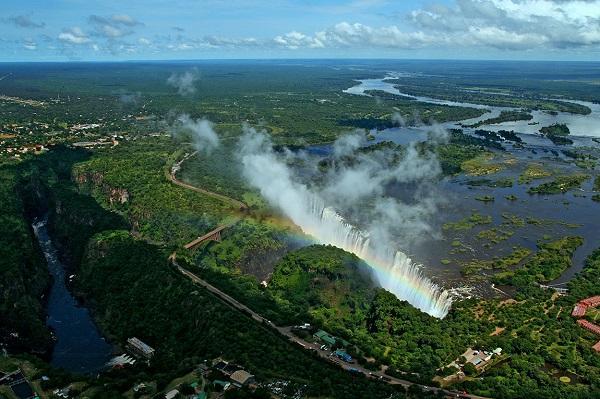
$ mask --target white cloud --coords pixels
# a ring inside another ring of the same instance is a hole
[[[428,47],[452,47],[477,46],[510,50],[525,50],[538,48],[542,46],[549,48],[568,48],[600,45],[600,0],[456,0],[452,6],[441,4],[433,4],[423,9],[414,10],[407,15],[408,25],[371,26],[360,23],[341,22],[311,35],[295,31],[275,37],[271,43],[291,50],[346,47],[360,49],[370,48],[413,49]]]
[[[90,38],[83,32],[81,28],[77,27],[72,28],[67,30],[63,30],[58,36],[59,40],[65,43],[78,45],[85,44],[91,42]]]
[[[432,5],[425,9],[412,11],[410,18],[417,28],[446,37],[448,41],[454,45],[464,44],[485,46],[506,49],[533,49],[542,46],[559,49],[600,45],[600,1],[596,0],[457,0],[452,8],[442,5]]]
[[[131,29],[134,27],[142,24],[130,16],[125,14],[117,14],[107,17],[96,15],[90,15],[89,22],[93,29],[96,35],[110,39],[115,39],[130,35],[135,32]]]
[[[284,35],[276,36],[273,40],[274,43],[279,46],[294,50],[300,48],[322,48],[326,46],[317,38],[315,37],[310,37],[306,35],[296,31],[292,31]]]
[[[366,24],[359,21],[343,21],[313,32],[307,32],[291,29],[286,33],[261,38],[252,36],[232,37],[211,35],[195,36],[181,28],[169,28],[169,32],[152,36],[136,35],[136,27],[144,25],[125,13],[106,16],[92,15],[88,18],[89,28],[86,34],[79,28],[66,29],[58,36],[61,42],[71,44],[95,43],[100,51],[109,53],[151,51],[155,53],[168,52],[234,51],[240,49],[267,51],[275,49],[293,51],[325,52],[330,49],[362,51],[432,49],[456,50],[480,48],[508,51],[588,49],[592,51],[600,51],[600,0],[454,0],[450,2],[434,3],[409,12],[395,24],[382,25]],[[358,0],[351,3],[359,9],[380,9],[376,6],[387,3],[386,10],[394,3],[383,0]],[[30,25],[31,21],[20,17],[21,24]]]
[[[127,26],[133,26],[140,25],[142,24],[138,21],[137,21],[130,16],[125,14],[115,14],[117,15],[112,15],[111,19],[113,23],[117,24],[121,24]]]
[[[402,31],[399,27],[394,25],[381,27],[372,27],[358,23],[351,24],[347,22],[342,22],[324,31],[316,33],[316,37],[328,46],[345,46],[368,47],[374,46],[378,47],[399,48],[416,48],[428,43],[435,43],[436,39],[420,31],[410,32]]]
[[[34,41],[30,39],[26,39],[23,44],[23,47],[28,50],[33,51],[37,50],[37,43]]]

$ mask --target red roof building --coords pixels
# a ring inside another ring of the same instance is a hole
[[[595,296],[580,301],[579,303],[584,305],[587,307],[595,307],[600,305],[600,296]]]
[[[574,308],[571,315],[574,317],[581,317],[585,316],[587,308],[588,307],[580,303],[577,303]]]
[[[600,326],[597,325],[590,322],[586,320],[579,319],[578,321],[577,319],[577,323],[584,328],[596,334],[600,335]]]

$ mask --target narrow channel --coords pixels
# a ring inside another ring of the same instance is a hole
[[[58,260],[57,251],[49,236],[47,226],[47,217],[34,221],[32,226],[40,246],[46,259],[49,271],[52,276],[52,285],[47,304],[47,318],[46,323],[52,330],[56,339],[51,359],[51,363],[54,367],[61,368],[74,373],[85,374],[91,374],[101,370],[110,358],[112,352],[112,348],[100,333],[88,310],[80,305],[67,288],[65,276],[65,266]]]

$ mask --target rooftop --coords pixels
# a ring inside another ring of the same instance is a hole
[[[242,385],[244,385],[250,381],[254,376],[246,371],[244,370],[236,370],[230,377],[233,382]]]
[[[152,354],[156,351],[151,347],[137,338],[136,337],[132,337],[127,339],[128,344],[132,346],[146,354]]]

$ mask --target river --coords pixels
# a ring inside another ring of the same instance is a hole
[[[555,116],[543,111],[531,110],[532,120],[506,122],[490,125],[483,125],[480,127],[490,131],[507,130],[513,130],[518,133],[530,135],[538,135],[541,127],[557,123],[565,123],[569,128],[572,136],[595,138],[600,138],[600,104],[583,101],[556,99],[562,101],[575,103],[589,107],[592,113],[586,115],[558,112]],[[489,110],[480,117],[461,121],[461,124],[468,125],[498,116],[501,111],[520,110],[518,108],[491,106],[473,103],[449,101],[428,97],[410,95],[402,92],[392,83],[387,79],[393,79],[393,75],[382,79],[366,79],[357,81],[358,84],[343,91],[348,94],[365,95],[365,91],[378,90],[413,99],[419,102],[442,105],[466,107]],[[457,122],[450,122],[443,125],[448,128],[462,128]],[[585,141],[584,145],[589,144]]]
[[[51,365],[74,373],[89,374],[100,371],[111,357],[112,347],[101,335],[88,310],[80,305],[67,288],[66,282],[65,267],[58,259],[56,250],[49,236],[47,228],[47,218],[34,221],[33,228],[48,265],[48,269],[52,276],[52,285],[47,304],[47,326],[51,328],[56,339],[51,359]]]
[[[481,259],[491,259],[493,255],[508,256],[516,245],[536,251],[538,241],[544,241],[547,236],[558,237],[568,235],[579,235],[584,237],[584,243],[574,254],[572,267],[566,270],[554,283],[565,283],[584,267],[586,257],[598,246],[598,231],[600,227],[600,218],[590,217],[600,211],[600,204],[589,199],[594,192],[591,179],[585,182],[581,190],[574,190],[563,194],[531,196],[527,191],[530,186],[537,185],[540,181],[525,185],[516,184],[512,187],[494,188],[466,184],[471,178],[463,176],[452,176],[441,180],[441,190],[448,200],[437,216],[437,228],[441,229],[443,223],[455,221],[474,212],[492,216],[494,224],[499,226],[505,221],[503,215],[511,214],[524,219],[534,217],[545,221],[545,226],[541,227],[528,224],[515,230],[515,234],[507,240],[494,245],[494,251],[481,247],[482,242],[473,237],[488,226],[479,226],[463,233],[456,233],[454,237],[469,246],[471,252],[454,254],[451,258],[457,261],[467,261],[472,258]],[[524,142],[524,147],[514,146],[507,142],[503,143],[510,155],[523,163],[534,161],[546,163],[550,167],[568,174],[582,171],[564,161],[565,157],[560,151],[564,146],[557,146],[537,132],[540,128],[555,123],[566,123],[569,127],[574,146],[599,146],[591,139],[600,137],[600,105],[582,101],[568,100],[588,107],[593,111],[588,115],[561,113],[551,115],[542,111],[532,111],[533,120],[481,126],[487,130],[514,130]],[[442,127],[462,129],[466,134],[473,134],[475,129],[462,127],[500,115],[500,111],[514,109],[508,108],[442,100],[428,97],[412,96],[401,92],[390,82],[383,78],[358,80],[356,85],[343,91],[348,94],[365,95],[368,90],[379,90],[413,99],[420,102],[442,105],[467,107],[490,110],[478,118],[444,123]],[[425,273],[439,281],[459,283],[462,278],[456,265],[446,267],[440,264],[440,259],[447,257],[452,250],[452,239],[431,239],[421,243],[421,248],[415,248],[411,256],[420,263],[427,265]],[[365,145],[369,145],[384,141],[390,141],[404,145],[410,142],[427,141],[429,126],[408,126],[370,131],[374,138]],[[308,152],[317,156],[327,156],[332,150],[331,145],[319,145],[309,148]],[[495,179],[508,178],[515,181],[519,173],[518,169],[510,168],[495,175]],[[496,202],[489,204],[475,199],[487,195],[496,196]],[[387,194],[401,197],[404,188],[398,187]],[[517,203],[504,198],[512,195],[520,199]],[[571,222],[572,227],[566,227],[560,220]],[[534,121],[540,124],[528,125]]]

